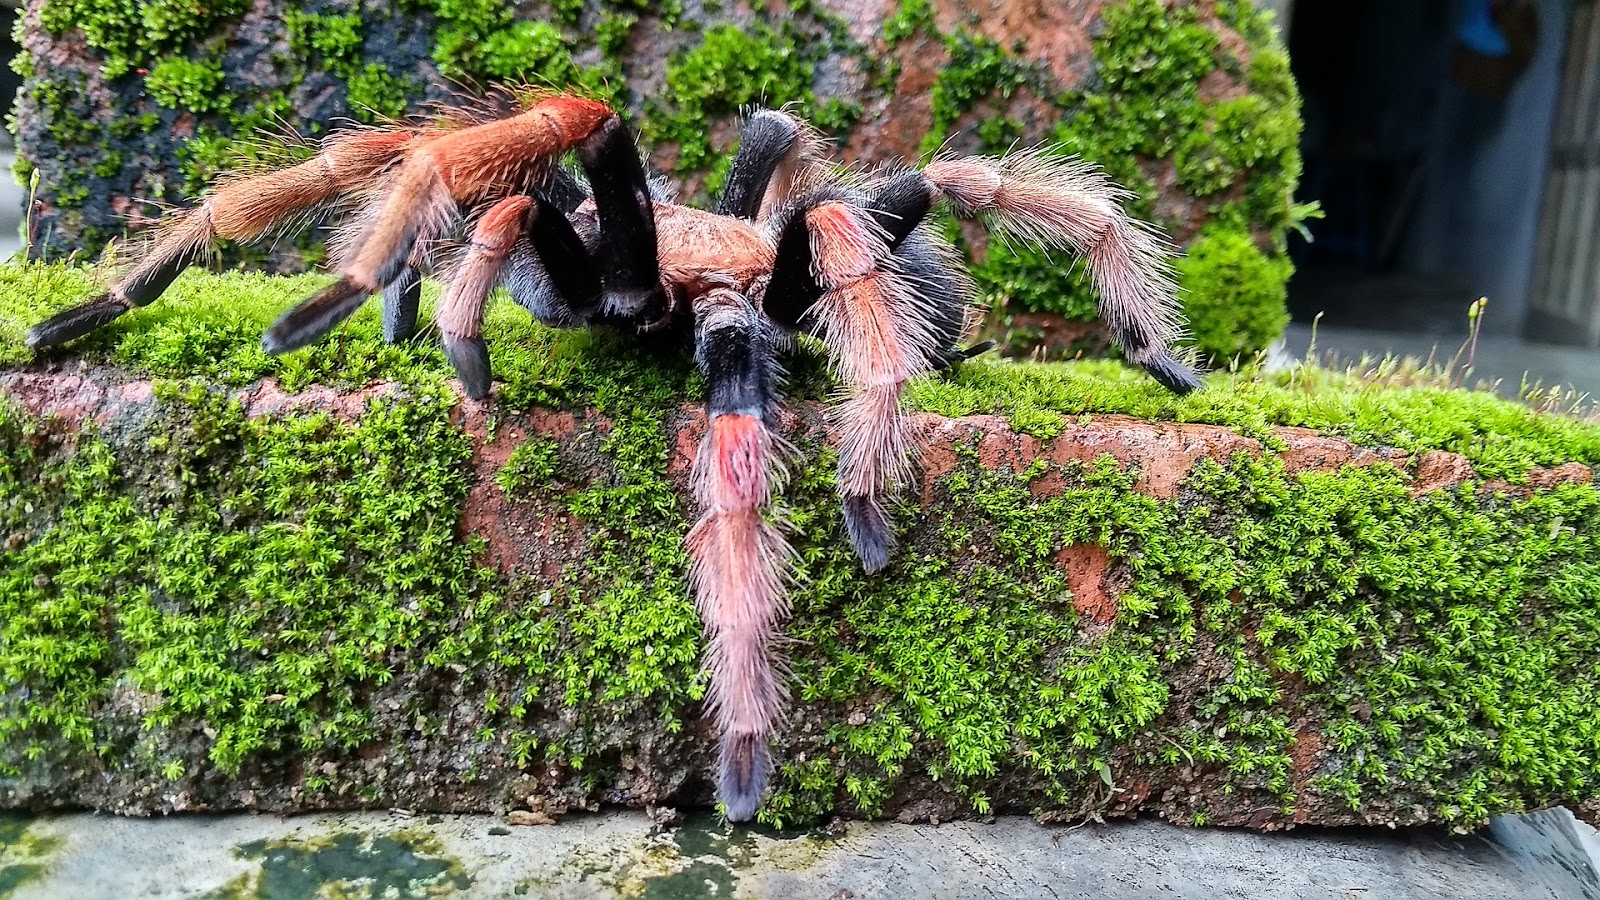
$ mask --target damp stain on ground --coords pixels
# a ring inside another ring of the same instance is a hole
[[[446,855],[437,840],[421,830],[411,829],[387,833],[347,832],[312,838],[253,841],[234,848],[235,857],[259,863],[259,868],[234,879],[221,889],[202,896],[207,900],[295,900],[318,897],[378,900],[382,898],[423,898],[447,896],[466,889],[473,883],[459,861]]]
[[[50,859],[63,843],[61,838],[36,835],[29,832],[29,819],[22,815],[0,812],[0,900],[11,897],[23,886],[40,878],[47,870]]]

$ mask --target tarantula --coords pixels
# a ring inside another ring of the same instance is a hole
[[[679,205],[653,191],[629,130],[608,105],[570,93],[528,93],[516,113],[497,119],[449,114],[419,124],[335,132],[304,163],[227,180],[192,209],[171,214],[135,265],[107,291],[34,327],[27,340],[34,348],[68,341],[154,300],[217,238],[254,241],[342,200],[354,206],[334,249],[339,280],[283,315],[264,335],[265,349],[280,354],[316,342],[376,293],[382,295],[385,337],[402,340],[415,331],[421,271],[447,236],[470,229],[470,239],[443,271],[446,291],[434,314],[444,349],[469,398],[485,398],[491,389],[489,355],[481,332],[486,304],[497,285],[541,322],[566,329],[603,323],[644,332],[682,325],[708,382],[708,425],[691,477],[700,516],[688,535],[689,583],[708,635],[709,709],[720,731],[716,791],[730,820],[754,816],[773,765],[768,745],[787,698],[778,670],[777,632],[785,616],[792,555],[778,523],[767,514],[789,449],[774,428],[780,378],[779,352],[797,331],[820,337],[845,388],[828,418],[839,445],[837,482],[847,537],[868,574],[885,568],[895,543],[888,504],[911,475],[918,441],[900,406],[905,384],[986,348],[962,348],[976,309],[973,287],[952,248],[924,219],[941,202],[960,218],[980,217],[1003,235],[1085,256],[1106,320],[1128,359],[1178,393],[1198,387],[1198,376],[1172,355],[1180,324],[1161,237],[1123,214],[1121,191],[1094,167],[1041,151],[994,157],[939,157],[923,167],[893,166],[849,177],[826,163],[823,144],[809,126],[787,112],[764,110],[749,115],[721,197],[711,212]],[[560,164],[574,150],[586,185]]]

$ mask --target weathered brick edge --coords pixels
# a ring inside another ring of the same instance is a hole
[[[1137,489],[1159,499],[1176,499],[1181,484],[1199,462],[1264,452],[1263,442],[1214,425],[1154,422],[1113,414],[1071,419],[1060,435],[1044,440],[1015,431],[1001,416],[981,415],[953,419],[925,414],[919,418],[927,443],[920,491],[923,509],[933,506],[936,481],[958,467],[957,447],[975,447],[984,467],[1021,470],[1034,460],[1091,462],[1107,455],[1139,471]],[[583,552],[583,524],[552,516],[548,507],[511,502],[494,479],[514,450],[528,436],[543,435],[562,443],[580,433],[605,434],[610,424],[595,412],[537,409],[512,414],[463,398],[455,409],[456,420],[474,439],[472,487],[465,503],[460,532],[487,539],[486,562],[503,571],[552,580]],[[1410,474],[1414,497],[1477,480],[1485,492],[1519,496],[1565,483],[1595,484],[1598,472],[1582,462],[1532,470],[1525,484],[1480,479],[1465,456],[1441,451],[1412,454],[1392,448],[1372,449],[1303,428],[1274,428],[1279,457],[1291,474],[1386,463]],[[299,772],[265,764],[230,780],[212,779],[202,790],[164,793],[155,785],[59,785],[8,798],[0,790],[0,807],[82,805],[132,814],[245,807],[284,811],[326,807],[305,797],[294,783]],[[85,368],[78,373],[25,371],[0,373],[0,393],[39,417],[54,417],[69,430],[89,422],[115,430],[119,418],[139,418],[155,404],[153,381],[123,379],[115,370]],[[476,811],[526,803],[554,814],[590,805],[569,771],[525,772],[509,770],[470,789],[428,783],[426,758],[410,757],[404,785],[389,784],[386,803],[449,811]],[[249,416],[320,412],[352,420],[374,399],[400,393],[398,383],[378,382],[356,391],[314,386],[293,394],[266,380],[234,391]],[[1086,632],[1104,631],[1116,617],[1118,588],[1112,561],[1100,546],[1080,543],[1057,553]],[[682,801],[686,767],[699,766],[702,747],[642,747],[625,783],[613,786],[612,796],[648,806]],[[1400,810],[1353,812],[1334,803],[1302,804],[1286,819],[1275,808],[1213,807],[1212,823],[1271,830],[1301,824],[1340,825],[1422,821]],[[1088,814],[1176,813],[1183,807],[1172,795],[1198,776],[1177,771],[1169,785],[1136,780],[1131,789]],[[705,422],[700,408],[688,405],[669,417],[670,474],[686,481]],[[936,821],[957,812],[961,803],[929,793],[890,802],[902,821]],[[1315,774],[1326,751],[1317,731],[1299,727],[1292,776],[1297,790]],[[821,427],[821,407],[811,402],[783,411],[785,430],[793,433]],[[1064,488],[1059,476],[1049,472],[1029,485],[1035,496],[1051,496]],[[1575,810],[1585,819],[1600,820],[1600,799]],[[488,441],[492,415],[495,438]]]

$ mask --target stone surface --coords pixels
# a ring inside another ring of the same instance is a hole
[[[537,824],[604,803],[657,807],[705,803],[710,736],[703,723],[667,728],[646,709],[605,723],[608,737],[628,752],[606,751],[601,775],[564,761],[519,763],[503,739],[484,738],[486,685],[512,673],[462,671],[410,659],[397,662],[398,678],[362,688],[373,714],[372,737],[353,752],[327,748],[252,756],[237,773],[225,773],[206,762],[209,726],[193,718],[153,732],[140,723],[160,698],[122,683],[94,713],[112,745],[154,747],[183,766],[177,779],[135,766],[107,768],[93,758],[64,752],[29,762],[21,777],[0,778],[0,806],[39,809],[84,806],[131,814],[238,809],[293,811],[360,805],[442,811],[512,811],[512,824]],[[1241,791],[1224,767],[1160,759],[1163,729],[1200,725],[1198,701],[1231,683],[1234,669],[1212,635],[1205,632],[1171,674],[1175,692],[1160,721],[1111,751],[1098,780],[1091,770],[1079,796],[1055,798],[1027,777],[1000,776],[989,787],[998,809],[1037,810],[1041,818],[1062,821],[1155,812],[1171,819],[1273,830],[1309,824],[1436,822],[1441,812],[1433,795],[1394,788],[1355,807],[1336,794],[1311,790],[1317,779],[1352,765],[1351,754],[1322,732],[1328,713],[1301,705],[1307,685],[1292,674],[1279,674],[1290,744],[1289,783],[1299,799],[1286,809],[1257,785]],[[542,437],[591,469],[613,423],[593,410],[490,408],[458,399],[452,420],[471,437],[470,478],[458,532],[483,538],[482,560],[516,582],[519,603],[550,604],[564,577],[588,553],[593,532],[560,504],[513,498],[496,481],[513,448]],[[980,469],[1022,471],[1037,459],[1059,464],[1108,460],[1137,473],[1131,489],[1160,502],[1185,504],[1181,485],[1200,462],[1263,454],[1262,440],[1219,427],[1099,415],[1074,417],[1049,441],[1018,432],[1001,416],[919,419],[931,443],[919,494],[924,510],[936,511],[964,446]],[[87,426],[126,451],[138,453],[161,418],[153,384],[100,367],[60,365],[0,372],[0,394],[69,433]],[[1392,449],[1366,448],[1301,429],[1279,428],[1270,435],[1284,447],[1279,457],[1292,474],[1386,463],[1410,475],[1413,495],[1445,491],[1477,476],[1465,458],[1436,450],[1413,458]],[[1097,543],[1064,546],[1054,557],[1078,617],[1075,645],[1103,647],[1119,619],[1131,576],[1127,560]],[[266,380],[232,392],[252,418],[319,411],[345,420],[404,389],[381,381],[352,391],[315,386],[293,394]],[[918,770],[897,779],[881,813],[913,823],[972,814],[972,802],[945,783]],[[802,705],[784,736],[790,753],[838,752],[839,740],[826,736],[836,720],[864,726],[875,703],[869,695],[847,710],[825,703]],[[665,470],[681,494],[705,420],[697,408],[686,406],[663,413]],[[1507,498],[1593,480],[1593,469],[1576,464],[1533,470],[1525,484],[1490,483],[1479,488]],[[530,710],[528,723],[556,741],[572,735],[579,711],[555,702]],[[823,416],[816,403],[799,403],[785,413],[784,431],[809,447],[818,442]],[[1027,485],[1034,498],[1047,498],[1068,489],[1057,467]],[[1520,794],[1517,802],[1531,806],[1581,798]],[[916,558],[920,526],[908,534],[905,555]],[[1003,551],[974,544],[970,554],[981,561]]]
[[[781,834],[729,828],[701,815],[665,832],[640,812],[574,817],[553,828],[497,828],[493,817],[412,817],[381,813],[312,815],[285,819],[265,816],[175,817],[146,821],[78,814],[27,819],[27,838],[50,849],[26,857],[37,873],[7,896],[9,900],[164,898],[187,900],[203,896],[306,897],[318,890],[359,897],[531,897],[552,900],[605,900],[630,897],[824,898],[846,900],[1021,898],[1319,900],[1589,900],[1600,897],[1600,879],[1571,829],[1570,815],[1558,810],[1532,817],[1509,817],[1485,833],[1463,836],[1356,829],[1267,835],[1221,830],[1189,830],[1151,821],[1052,828],[1016,818],[935,826],[853,823],[829,833]],[[0,874],[9,857],[0,843]]]

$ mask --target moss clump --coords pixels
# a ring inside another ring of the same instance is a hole
[[[555,476],[558,463],[558,444],[547,438],[533,438],[517,446],[506,463],[496,475],[496,481],[506,494],[518,494],[525,488],[538,488],[549,484]]]
[[[380,63],[368,63],[359,71],[352,73],[348,80],[348,102],[354,116],[361,121],[376,122],[398,119],[404,115],[409,103],[408,98],[416,92],[414,83],[409,79],[395,77]]]
[[[121,76],[145,60],[181,49],[189,42],[207,35],[221,22],[243,13],[249,6],[244,0],[220,0],[200,6],[184,0],[50,0],[41,10],[41,23],[56,35],[77,29],[83,33],[89,45],[105,54],[104,72],[109,77]]]
[[[1286,306],[1286,283],[1293,266],[1286,257],[1266,255],[1245,233],[1229,228],[1208,228],[1195,239],[1176,266],[1193,345],[1214,364],[1250,357],[1281,336],[1290,319]]]
[[[670,106],[657,111],[658,121],[645,125],[646,138],[675,142],[679,149],[676,170],[685,172],[707,167],[715,160],[706,125],[712,117],[733,115],[754,104],[775,107],[788,103],[801,103],[803,113],[824,129],[843,127],[853,120],[857,111],[840,106],[818,105],[811,88],[813,57],[807,53],[792,28],[776,29],[762,22],[751,29],[721,24],[706,30],[702,43],[669,61],[666,76]]]
[[[0,476],[8,530],[39,538],[4,551],[0,579],[0,668],[9,683],[30,685],[31,699],[0,701],[0,743],[40,746],[47,740],[95,747],[92,708],[115,679],[128,674],[133,685],[162,699],[147,720],[152,727],[203,714],[215,723],[210,762],[232,772],[251,754],[285,747],[356,746],[371,736],[357,684],[382,683],[395,672],[392,654],[412,648],[475,578],[471,546],[454,540],[455,518],[437,514],[458,504],[466,488],[467,439],[449,424],[450,399],[435,392],[373,407],[356,428],[317,415],[280,423],[246,419],[236,402],[191,383],[162,388],[169,430],[144,444],[159,462],[143,469],[98,441],[88,440],[66,463],[46,458],[50,435],[9,411],[1,424],[8,463]],[[58,507],[43,533],[34,532],[27,507]],[[95,621],[116,621],[115,636],[87,626]],[[56,490],[20,483],[27,472]]]
[[[1592,760],[1600,735],[1582,697],[1593,686],[1586,655],[1596,650],[1594,561],[1600,558],[1600,494],[1575,484],[1519,501],[1481,496],[1470,486],[1414,501],[1405,475],[1383,466],[1290,476],[1274,458],[1200,464],[1174,504],[1142,496],[1114,462],[1056,467],[1036,462],[1021,472],[981,465],[974,454],[940,485],[937,516],[917,533],[919,551],[893,584],[867,584],[813,539],[802,550],[808,587],[799,606],[798,635],[810,649],[796,667],[805,702],[872,703],[864,724],[835,724],[825,738],[832,757],[790,763],[766,818],[783,825],[844,795],[870,814],[915,771],[952,786],[980,813],[990,809],[989,794],[1022,769],[1054,803],[1073,809],[1110,793],[1123,772],[1153,762],[1190,767],[1227,786],[1184,811],[1199,825],[1220,797],[1236,793],[1285,812],[1328,791],[1366,811],[1418,802],[1447,823],[1470,824],[1519,807],[1518,795],[1588,797],[1600,784]],[[1097,546],[1128,573],[1105,637],[1087,637],[1056,557],[1064,548]],[[1294,770],[1299,744],[1326,721],[1346,754],[1315,778]],[[1029,486],[1048,473],[1067,482],[1066,491],[1038,497]],[[1310,691],[1284,692],[1288,678],[1304,679]]]
[[[188,110],[199,113],[217,113],[229,108],[234,101],[224,89],[225,76],[215,61],[198,61],[180,57],[171,57],[161,61],[151,70],[145,86],[156,102],[171,109]]]
[[[990,38],[960,30],[946,38],[946,50],[951,57],[932,87],[930,98],[932,123],[922,145],[923,154],[933,153],[943,144],[949,131],[959,117],[985,99],[997,95],[1004,100],[1029,81],[1026,69],[997,42]]]
[[[358,60],[365,42],[362,17],[358,12],[340,16],[312,13],[290,8],[285,14],[291,52],[301,59],[310,60],[314,53],[320,55],[324,64],[331,71],[343,73],[352,69]]]

